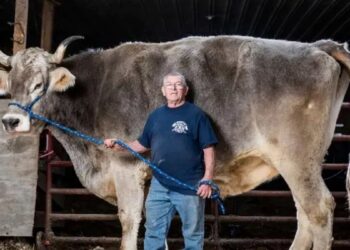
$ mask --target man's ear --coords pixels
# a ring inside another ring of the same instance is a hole
[[[161,88],[162,93],[164,97],[166,96],[165,91],[165,87],[163,85]]]
[[[187,86],[185,86],[185,95],[186,97],[189,91],[189,87]]]
[[[8,72],[4,71],[5,70],[0,70],[0,96],[5,96],[9,94],[8,91]]]
[[[67,90],[69,88],[75,85],[75,76],[67,69],[63,67],[59,67],[54,70],[50,72],[49,86],[48,90],[56,91],[59,92],[63,92]]]

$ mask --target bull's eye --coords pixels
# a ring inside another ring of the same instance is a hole
[[[43,84],[44,83],[37,83],[33,89],[32,92],[33,92],[41,88]]]

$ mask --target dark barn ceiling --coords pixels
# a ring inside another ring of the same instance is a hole
[[[53,42],[54,47],[67,36],[80,34],[86,36],[82,47],[112,47],[126,41],[135,41],[156,42],[173,40],[192,35],[208,35],[235,34],[271,38],[303,41],[307,42],[325,38],[330,38],[340,41],[348,40],[350,29],[350,0],[344,0],[192,0],[54,0],[57,4],[55,15]],[[13,30],[14,8],[15,0],[0,0],[0,48],[6,51],[12,47],[11,40]],[[29,17],[28,46],[38,46],[40,39],[41,16],[42,0],[29,0],[30,4]]]

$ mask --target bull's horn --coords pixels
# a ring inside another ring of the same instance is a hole
[[[63,41],[61,43],[58,47],[55,52],[50,59],[49,58],[50,63],[54,63],[57,64],[61,62],[64,56],[65,51],[69,44],[74,41],[80,39],[84,39],[84,37],[82,36],[72,36],[67,38]]]
[[[0,50],[0,64],[6,67],[10,66],[11,62],[11,57],[5,54]]]

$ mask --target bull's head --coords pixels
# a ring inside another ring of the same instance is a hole
[[[80,36],[73,36],[64,40],[58,47],[55,53],[51,54],[39,48],[29,48],[18,52],[11,57],[6,55],[0,51],[0,64],[10,71],[5,71],[0,68],[0,95],[10,94],[14,102],[20,103],[22,105],[30,105],[33,101],[47,92],[54,91],[62,92],[75,85],[75,76],[67,69],[59,66],[64,56],[65,51],[69,43],[77,39],[84,39]],[[30,132],[33,125],[28,114],[24,111],[13,106],[10,106],[8,112],[3,116],[2,121],[4,127],[6,131],[11,133],[18,132]],[[40,105],[40,100],[33,105],[32,110],[35,112],[39,111]]]

